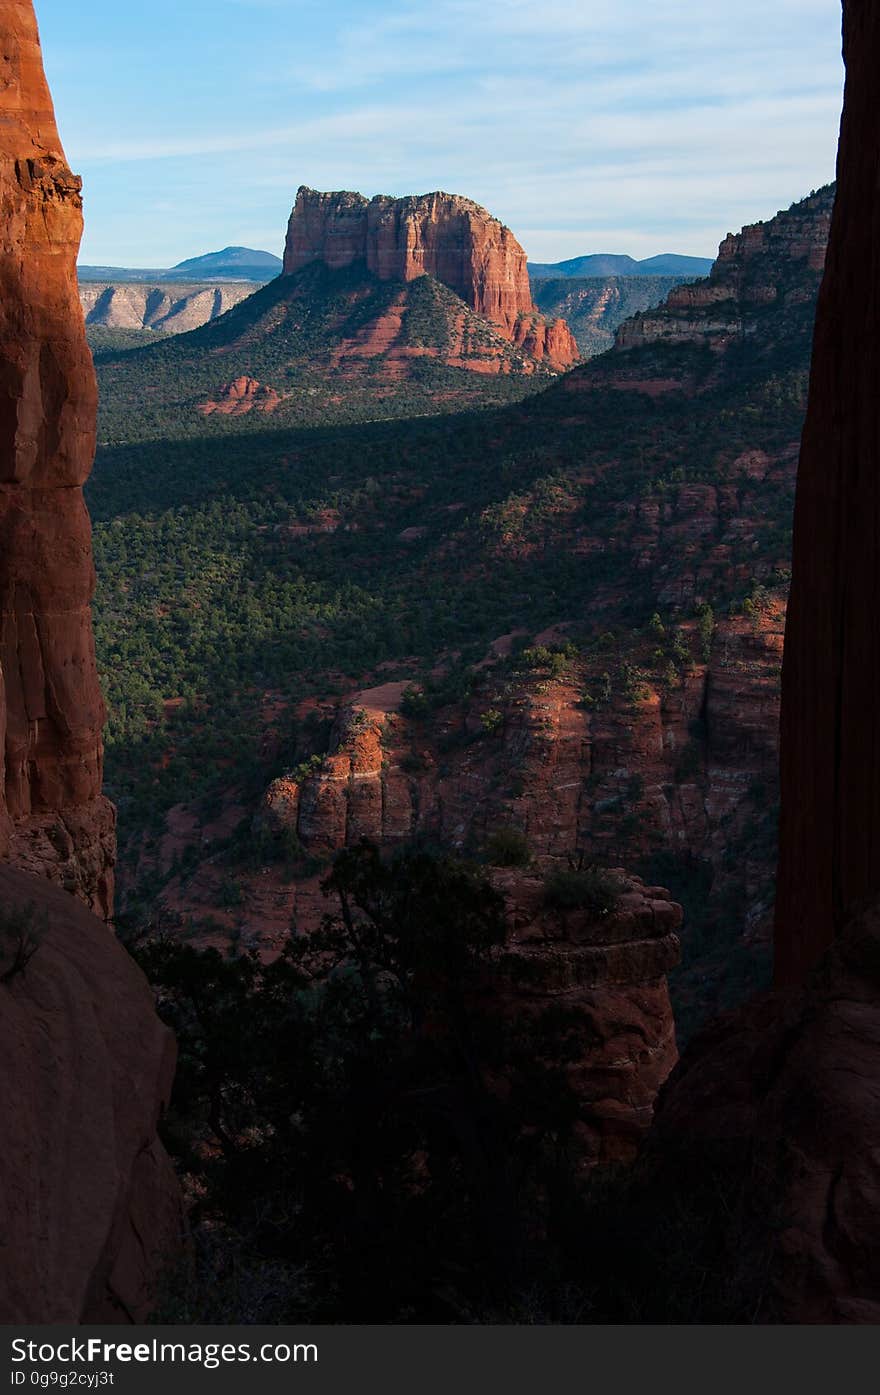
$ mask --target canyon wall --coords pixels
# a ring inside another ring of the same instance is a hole
[[[687,1052],[662,1102],[652,1146],[653,1163],[666,1183],[651,1194],[652,1208],[668,1208],[681,1200],[681,1180],[698,1165],[713,1167],[716,1192],[736,1199],[734,1224],[724,1217],[712,1261],[751,1289],[748,1321],[876,1325],[880,1317],[880,1112],[877,1093],[880,987],[880,773],[875,732],[880,691],[880,642],[877,628],[880,417],[876,388],[880,359],[880,195],[876,175],[880,154],[875,78],[880,56],[880,11],[866,0],[844,0],[844,38],[847,78],[838,165],[838,190],[815,332],[808,414],[798,471],[793,568],[782,674],[780,855],[775,935],[777,991],[713,1025]],[[737,1160],[732,1180],[723,1176],[720,1158]],[[742,1270],[744,1240],[759,1263]]]
[[[3,223],[0,239],[0,661],[3,689],[0,699],[0,857],[58,882],[106,917],[112,908],[115,843],[113,809],[101,795],[103,703],[97,676],[89,608],[94,586],[89,521],[82,494],[95,446],[96,385],[77,296],[75,264],[82,228],[80,182],[66,165],[44,74],[32,5],[20,3],[4,6],[0,65],[0,189]]]
[[[97,678],[89,606],[94,582],[89,521],[82,495],[95,444],[96,386],[77,297],[75,261],[82,225],[79,182],[64,162],[43,69],[31,0],[0,8],[0,201],[3,213],[0,271],[0,860],[17,866],[0,866],[0,1115],[5,1133],[0,1163],[0,1321],[7,1323],[139,1322],[151,1309],[158,1272],[180,1250],[183,1222],[179,1188],[156,1131],[174,1071],[174,1039],[156,1016],[149,986],[102,919],[111,913],[115,835],[113,808],[101,795],[103,704]]]
[[[486,742],[496,753],[479,752],[475,741],[461,765],[443,777],[426,749],[427,731],[413,732],[399,716],[369,705],[344,710],[336,721],[331,754],[305,778],[278,778],[267,790],[258,821],[269,835],[294,837],[310,854],[326,860],[365,837],[388,849],[419,836],[446,846],[472,848],[515,827],[525,828],[533,859],[527,867],[495,867],[487,874],[505,899],[509,932],[500,997],[506,1011],[521,1019],[553,1007],[570,1014],[577,1042],[568,1073],[578,1104],[579,1165],[583,1168],[632,1161],[650,1125],[655,1097],[678,1058],[667,975],[679,962],[682,912],[665,887],[649,885],[620,867],[610,874],[618,890],[610,913],[602,916],[583,906],[554,904],[544,876],[565,865],[564,856],[580,846],[580,825],[588,819],[586,789],[590,760],[590,735],[559,691],[551,699],[513,704],[506,738]],[[327,904],[314,884],[285,908],[287,922],[301,932],[314,928]],[[504,796],[513,780],[523,781],[515,807]],[[473,730],[480,730],[479,703],[470,715]],[[262,906],[271,893],[263,877]]]
[[[781,735],[781,846],[776,933],[776,972],[780,983],[800,982],[821,956],[853,906],[880,893],[880,748],[877,741],[880,667],[877,621],[880,587],[877,559],[880,542],[880,419],[877,396],[880,356],[880,269],[876,252],[880,233],[880,193],[876,173],[880,150],[874,78],[880,54],[880,12],[864,0],[845,4],[844,39],[847,79],[839,155],[838,189],[826,272],[818,307],[807,419],[802,442],[795,510],[792,587],[783,664]]]
[[[812,300],[823,270],[835,193],[833,184],[814,193],[769,220],[745,227],[739,234],[729,234],[720,245],[719,253],[708,278],[674,288],[660,307],[637,314],[618,328],[615,347],[622,351],[665,343],[707,346],[718,352],[746,338],[763,334],[762,312],[771,307],[775,310],[776,328],[784,327],[784,313]]]
[[[451,288],[472,309],[502,329],[506,337],[534,357],[546,359],[563,368],[579,360],[578,348],[564,321],[544,322],[532,301],[525,252],[509,229],[469,199],[440,192],[398,199],[378,195],[371,200],[351,191],[323,193],[301,186],[289,222],[283,272],[290,276],[316,260],[335,270],[363,260],[369,272],[382,280],[410,281],[427,274]]]
[[[0,1043],[4,1065],[0,1080],[0,1112],[5,1141],[0,1158],[0,1323],[140,1322],[150,1310],[157,1272],[179,1253],[184,1222],[179,1188],[171,1164],[157,1137],[157,1125],[170,1093],[176,1057],[174,1039],[155,1014],[150,988],[130,957],[103,923],[64,891],[14,869],[0,866]]]
[[[135,330],[146,329],[165,334],[185,333],[212,321],[252,294],[259,286],[247,282],[212,285],[197,284],[168,286],[139,283],[84,282],[79,285],[79,297],[88,326],[99,326],[109,329]]]

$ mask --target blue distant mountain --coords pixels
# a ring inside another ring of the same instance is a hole
[[[174,280],[202,280],[235,279],[267,282],[281,273],[283,263],[280,258],[268,252],[241,247],[227,247],[221,251],[202,255],[183,261],[164,273],[163,279]]]
[[[533,279],[556,279],[568,277],[619,277],[678,276],[696,279],[708,275],[714,261],[710,258],[698,257],[667,253],[639,261],[627,255],[611,254],[593,254],[565,260],[555,264],[529,263],[528,270]]]
[[[201,255],[184,261],[169,269],[157,270],[111,266],[78,266],[78,277],[81,282],[137,282],[158,281],[213,282],[229,280],[265,283],[275,278],[282,271],[282,260],[270,252],[242,247],[228,247],[220,251]]]

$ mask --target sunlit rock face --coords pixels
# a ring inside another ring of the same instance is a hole
[[[140,1322],[153,1306],[159,1274],[180,1251],[183,1224],[180,1189],[156,1131],[171,1088],[176,1053],[173,1038],[157,1017],[149,984],[103,921],[111,910],[115,837],[113,808],[101,795],[103,708],[96,670],[89,608],[94,582],[89,522],[82,496],[95,445],[96,387],[78,299],[75,266],[82,225],[80,183],[65,164],[43,71],[33,5],[8,3],[0,7],[0,660],[0,859],[18,866],[0,866],[0,1106],[4,1135],[0,1169],[0,1323]]]
[[[89,521],[81,490],[92,464],[95,442],[96,386],[79,303],[75,266],[82,228],[80,182],[65,162],[43,69],[36,23],[31,3],[5,4],[0,15],[0,539],[0,661],[2,665],[0,821],[0,856],[63,885],[104,917],[112,907],[115,842],[113,807],[101,797],[103,704],[96,670],[90,611],[94,582]]]
[[[525,252],[509,229],[470,199],[440,192],[397,199],[379,195],[371,200],[351,191],[322,193],[303,186],[299,189],[289,225],[283,271],[291,275],[317,260],[336,270],[364,260],[368,271],[382,280],[410,281],[427,274],[451,288],[468,306],[500,328],[507,338],[531,357],[563,369],[579,360],[579,350],[564,320],[546,320],[533,305]]]
[[[720,245],[718,255],[708,278],[674,288],[662,305],[636,315],[619,327],[615,341],[618,352],[663,343],[699,345],[720,353],[735,343],[767,333],[761,311],[773,305],[784,325],[784,312],[812,299],[823,271],[836,190],[831,184],[764,222],[746,226],[738,234],[729,234]]]

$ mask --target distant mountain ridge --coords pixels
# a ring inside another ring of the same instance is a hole
[[[588,359],[613,347],[616,332],[620,325],[637,313],[651,309],[664,301],[671,290],[693,279],[686,276],[627,276],[538,278],[532,282],[532,292],[535,303],[544,314],[562,317],[571,328],[583,356]]]
[[[202,255],[181,262],[166,273],[167,279],[196,280],[231,277],[264,282],[273,279],[282,271],[282,259],[269,252],[242,247],[227,247],[221,251]]]
[[[200,255],[186,260],[169,269],[128,268],[108,266],[80,265],[77,270],[80,283],[148,283],[158,281],[213,281],[224,280],[243,281],[264,284],[279,275],[282,269],[282,260],[273,254],[262,250],[240,247],[228,247],[218,251]]]
[[[177,282],[170,284],[95,281],[80,283],[79,296],[88,329],[99,327],[104,330],[147,331],[164,334],[176,334],[193,330],[225,313],[258,289],[254,282]]]
[[[708,275],[713,265],[713,259],[666,253],[642,260],[637,260],[625,254],[592,254],[565,260],[555,264],[528,263],[528,273],[533,280],[572,277],[621,277],[676,276],[698,278]]]

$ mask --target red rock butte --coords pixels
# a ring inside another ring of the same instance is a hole
[[[42,64],[37,27],[31,4],[4,4],[0,13],[0,198],[4,214],[0,255],[0,729],[0,857],[59,882],[104,916],[110,913],[115,842],[113,809],[101,796],[103,704],[96,669],[90,610],[94,579],[89,521],[81,491],[94,455],[97,392],[79,304],[75,266],[82,228],[80,182],[66,165]]]
[[[370,200],[358,193],[346,191],[323,193],[301,186],[289,222],[283,271],[290,276],[316,260],[335,270],[363,261],[368,271],[381,280],[410,281],[428,274],[454,291],[472,309],[496,325],[509,340],[533,356],[565,369],[579,360],[579,351],[565,320],[546,321],[532,302],[525,251],[508,228],[472,200],[441,192],[399,199],[379,195]]]

